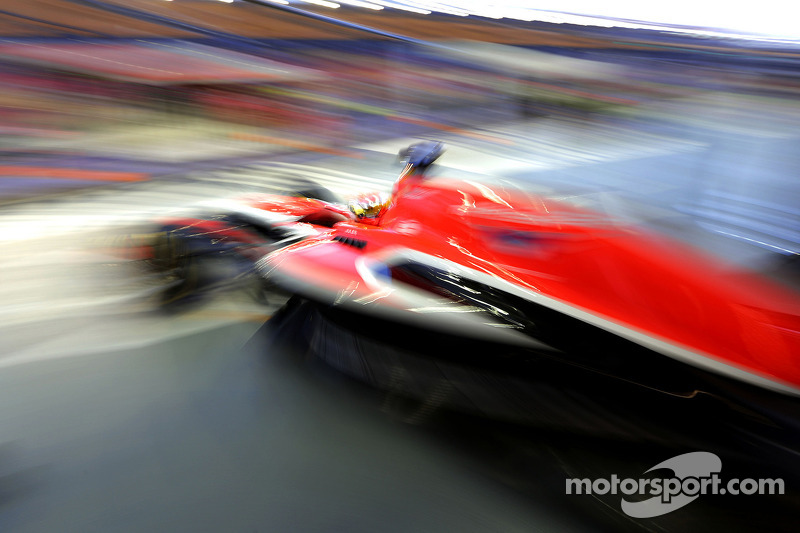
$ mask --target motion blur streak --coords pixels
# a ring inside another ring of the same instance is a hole
[[[620,13],[533,13],[523,8],[460,17],[485,2],[337,2],[339,8],[285,1],[30,0],[4,3],[0,22],[0,532],[187,531],[627,531],[746,530],[795,531],[800,477],[796,452],[774,447],[776,426],[758,433],[727,419],[682,422],[689,409],[627,419],[628,397],[613,412],[599,407],[631,384],[615,381],[606,393],[590,396],[580,380],[542,381],[536,390],[451,361],[436,365],[428,355],[508,358],[494,346],[415,332],[379,338],[382,325],[367,324],[357,336],[330,307],[282,294],[254,273],[257,260],[283,246],[312,236],[344,254],[369,253],[379,230],[333,240],[330,225],[351,215],[334,209],[291,216],[320,195],[389,194],[398,172],[397,151],[421,139],[443,141],[447,148],[432,174],[466,183],[454,207],[478,220],[463,238],[452,240],[452,253],[476,252],[487,234],[498,258],[528,249],[537,265],[493,263],[476,254],[468,269],[528,280],[531,295],[561,282],[568,273],[550,262],[565,242],[573,256],[560,256],[574,275],[574,257],[592,255],[580,231],[565,238],[563,230],[594,222],[598,241],[660,233],[716,257],[719,270],[682,263],[675,247],[662,255],[710,286],[745,272],[777,284],[779,296],[761,307],[736,306],[732,317],[760,324],[737,339],[762,366],[796,376],[797,354],[784,353],[799,318],[792,309],[800,289],[800,153],[800,45],[787,39],[787,16],[780,36],[734,35],[728,29],[674,21],[665,24]],[[562,494],[565,478],[633,477],[668,457],[700,449],[721,456],[726,477],[786,479],[785,496],[702,498],[685,509],[648,521],[631,521],[613,500],[570,498]],[[705,302],[700,292],[670,285],[644,266],[627,276],[686,299],[686,313],[670,317],[693,328]],[[539,327],[486,286],[463,284],[463,293],[507,324]],[[532,236],[505,193],[519,189],[536,194],[551,229]],[[741,385],[737,414],[757,423],[770,419],[755,400],[757,388]],[[584,277],[583,296],[618,276],[614,263],[598,261]],[[200,270],[176,235],[202,236],[213,249]],[[264,193],[286,194],[282,233],[250,232],[260,209],[263,229],[282,205]],[[430,235],[419,220],[398,222],[396,235],[410,248]],[[723,403],[690,384],[669,392],[671,402]],[[491,416],[508,404],[549,425],[502,423]],[[577,377],[597,361],[620,366],[620,357],[597,350],[571,365]],[[329,287],[337,305],[370,289],[350,281]],[[787,425],[798,425],[796,404],[780,396],[773,403]],[[662,391],[661,366],[632,367]],[[453,271],[442,269],[417,282],[458,283]],[[664,304],[625,309],[629,316],[658,317]],[[421,322],[439,320],[447,307],[419,306]],[[367,298],[377,307],[395,293],[376,284]],[[369,270],[375,281],[392,282],[394,263]],[[597,214],[548,213],[549,200]],[[506,211],[477,210],[484,194]],[[725,442],[714,449],[704,438],[718,429]],[[374,389],[344,377],[345,373],[380,383]],[[373,367],[375,353],[392,363]],[[600,429],[592,436],[566,427]],[[321,262],[307,268],[323,277]],[[543,369],[557,357],[547,352]]]

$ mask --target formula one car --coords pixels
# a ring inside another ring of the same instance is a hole
[[[174,296],[195,292],[207,285],[208,258],[233,257],[246,273],[255,266],[265,287],[277,288],[293,297],[269,323],[283,338],[339,370],[399,398],[415,398],[422,412],[444,406],[517,422],[610,435],[675,440],[676,435],[744,433],[751,442],[765,440],[796,451],[800,431],[800,300],[793,291],[750,273],[738,272],[687,246],[593,210],[501,185],[428,176],[444,146],[425,141],[400,152],[405,165],[388,201],[363,196],[346,205],[321,189],[306,188],[293,196],[263,195],[245,198],[212,217],[169,221],[154,248],[154,261],[177,276]]]
[[[343,372],[399,396],[418,398],[422,405],[443,405],[516,421],[610,434],[674,438],[676,432],[665,428],[676,422],[682,435],[721,431],[720,425],[754,439],[786,443],[797,450],[800,419],[800,300],[794,292],[751,273],[736,272],[686,245],[590,210],[507,187],[427,176],[426,172],[442,151],[440,143],[420,143],[401,153],[407,163],[389,201],[321,229],[297,242],[268,253],[256,265],[263,278],[295,296],[272,323],[284,336]]]

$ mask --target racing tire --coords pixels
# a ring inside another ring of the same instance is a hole
[[[183,238],[173,233],[164,233],[154,248],[154,262],[156,266],[165,276],[166,287],[161,291],[159,298],[159,304],[162,309],[171,311],[181,309],[190,304],[199,301],[202,282],[202,267],[200,258],[190,253]]]
[[[344,204],[344,201],[334,193],[328,189],[310,180],[301,180],[297,185],[295,190],[290,194],[296,196],[319,200],[330,203]]]

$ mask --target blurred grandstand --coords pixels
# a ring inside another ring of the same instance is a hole
[[[680,173],[693,175],[696,195],[674,206],[713,230],[785,255],[800,249],[797,201],[794,122],[798,114],[800,48],[795,44],[721,36],[679,28],[635,29],[624,23],[589,25],[503,19],[391,9],[377,11],[344,5],[334,11],[311,3],[223,2],[207,0],[32,0],[0,10],[0,150],[3,160],[0,194],[6,200],[120,179],[114,161],[124,159],[123,168],[145,177],[174,172],[176,164],[205,160],[211,163],[287,150],[314,150],[327,153],[356,143],[397,136],[476,127],[545,117],[666,133],[709,147]],[[51,167],[66,164],[79,170],[107,171],[90,179],[68,179],[72,174],[54,172]]]

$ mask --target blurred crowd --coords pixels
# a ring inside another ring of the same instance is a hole
[[[567,48],[540,50],[494,45],[454,44],[443,46],[379,41],[298,45],[272,57],[266,48],[263,59],[306,74],[268,80],[223,80],[192,72],[192,81],[161,81],[80,71],[56,64],[5,59],[0,65],[0,158],[9,163],[26,154],[72,154],[170,161],[201,157],[209,160],[265,153],[276,147],[310,149],[346,146],[401,135],[410,124],[447,132],[455,128],[489,128],[492,124],[548,118],[590,123],[608,123],[630,129],[671,128],[679,134],[715,144],[697,130],[727,129],[782,131],[796,118],[800,104],[800,81],[795,74],[798,53],[731,47],[724,52],[698,45],[692,48],[634,46],[607,50]]]
[[[754,62],[752,56],[742,55],[743,61],[726,65],[707,61],[692,65],[687,59],[637,54],[593,54],[593,58],[576,60],[552,53],[546,56],[566,61],[560,71],[535,67],[543,54],[529,58],[531,64],[510,68],[482,57],[481,61],[405,46],[394,49],[383,45],[377,53],[369,47],[353,50],[319,47],[295,52],[295,65],[311,69],[316,74],[312,79],[265,82],[205,82],[153,84],[135,80],[122,80],[30,64],[0,63],[0,105],[2,148],[6,153],[46,145],[41,139],[61,139],[120,125],[144,123],[166,126],[190,125],[190,118],[201,118],[249,129],[267,129],[286,137],[312,138],[318,142],[336,144],[360,141],[354,125],[376,117],[438,118],[445,123],[479,124],[493,111],[503,118],[557,116],[598,119],[610,116],[642,117],[662,103],[700,95],[736,93],[795,103],[800,92],[800,81],[771,65],[769,56]],[[613,68],[600,74],[584,69],[587,64]],[[496,49],[498,58],[505,50]]]

